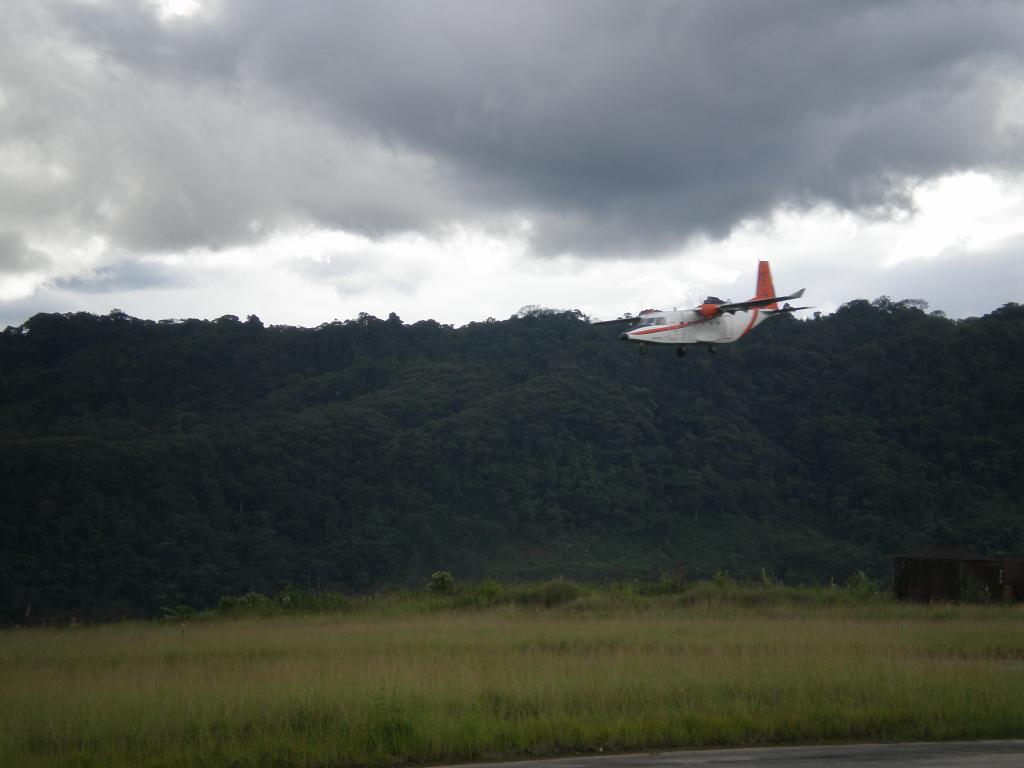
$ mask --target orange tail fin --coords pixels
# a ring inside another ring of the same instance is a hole
[[[760,299],[769,298],[775,296],[775,292],[770,269],[768,261],[759,261],[757,281],[757,290],[755,299]],[[776,302],[766,306],[765,309],[776,310],[779,308]]]

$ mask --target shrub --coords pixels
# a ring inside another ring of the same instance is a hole
[[[196,617],[196,610],[190,606],[184,605],[179,605],[172,608],[168,607],[164,607],[161,609],[164,619],[169,621],[178,622],[188,621]]]
[[[575,600],[583,594],[583,589],[574,582],[559,579],[537,585],[530,585],[519,588],[512,596],[513,602],[522,605],[540,605],[549,608]]]
[[[287,612],[300,612],[317,610],[319,601],[315,596],[297,589],[290,585],[285,587],[273,596],[273,603],[282,611]]]
[[[973,574],[966,571],[961,564],[960,569],[960,585],[959,601],[969,603],[987,603],[991,598],[988,587],[983,581]]]
[[[658,581],[639,581],[632,583],[630,591],[642,596],[681,594],[687,590],[690,586],[685,568],[681,567],[673,572],[663,571]]]
[[[353,608],[353,600],[341,593],[326,592],[321,595],[316,595],[288,586],[276,593],[272,598],[256,592],[251,592],[242,596],[225,596],[220,599],[217,610],[220,614],[235,615],[260,615],[265,616],[283,613],[298,613],[348,611]]]
[[[499,602],[504,593],[504,588],[502,584],[492,579],[487,579],[481,583],[478,589],[479,595],[486,604],[494,604]]]
[[[846,581],[845,590],[850,597],[857,599],[868,599],[876,595],[878,591],[876,584],[865,575],[864,571],[858,571]]]
[[[737,586],[735,580],[729,575],[728,571],[722,570],[717,570],[712,579],[712,580],[716,587],[723,590]]]
[[[318,609],[328,612],[347,612],[353,610],[354,604],[353,599],[344,594],[335,592],[326,592],[317,598]]]
[[[437,571],[432,574],[428,583],[428,589],[435,594],[449,594],[454,590],[455,580],[451,573],[447,571]]]
[[[218,612],[228,614],[250,613],[267,614],[274,611],[274,603],[266,596],[256,592],[251,592],[242,596],[223,596],[218,603]]]
[[[443,602],[443,607],[491,607],[508,601],[505,589],[501,583],[490,578],[478,584],[462,584],[452,591],[452,599]]]

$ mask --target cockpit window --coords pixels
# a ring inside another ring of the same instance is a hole
[[[662,325],[666,324],[666,317],[648,317],[644,319],[641,325],[644,326],[651,326]]]

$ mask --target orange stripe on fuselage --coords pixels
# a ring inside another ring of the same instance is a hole
[[[644,335],[654,333],[665,332],[677,330],[697,324],[703,323],[708,321],[707,318],[668,326],[628,332],[630,336]]]

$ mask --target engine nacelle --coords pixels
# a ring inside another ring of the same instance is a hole
[[[708,319],[714,318],[718,313],[718,307],[719,305],[711,303],[703,303],[698,309],[699,313],[704,317]]]

